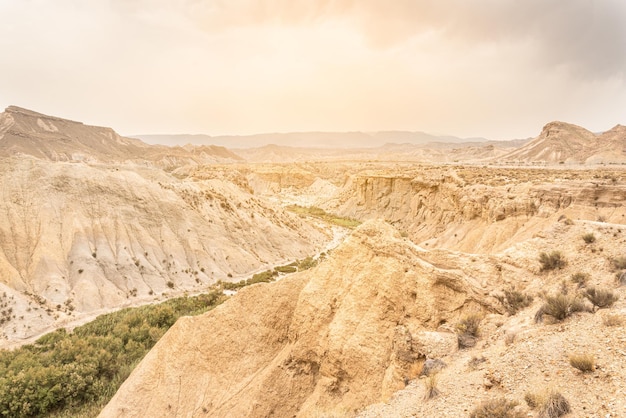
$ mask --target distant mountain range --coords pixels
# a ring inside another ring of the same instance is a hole
[[[597,134],[575,125],[557,121],[548,123],[537,137],[531,140],[491,141],[484,138],[465,139],[452,136],[437,136],[421,132],[389,131],[372,133],[358,132],[323,132],[273,133],[243,136],[173,135],[139,135],[134,138],[121,137],[111,128],[89,126],[78,122],[42,114],[10,105],[0,116],[0,157],[23,154],[55,161],[144,162],[167,170],[189,165],[237,162],[288,162],[312,160],[325,160],[412,161],[440,163],[462,162],[516,164],[579,164],[626,163],[626,126],[618,125],[608,131]]]
[[[358,132],[304,132],[282,133],[270,133],[240,136],[226,136],[192,135],[185,134],[177,135],[137,135],[133,137],[152,144],[171,145],[203,145],[210,144],[222,146],[232,149],[257,148],[269,145],[287,146],[298,148],[329,148],[336,149],[373,148],[382,146],[389,143],[419,145],[437,142],[453,143],[474,142],[487,142],[486,138],[471,138],[465,139],[452,136],[438,136],[421,132],[399,131],[383,131],[374,133]]]

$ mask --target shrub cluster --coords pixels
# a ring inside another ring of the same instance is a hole
[[[573,313],[585,311],[585,307],[581,299],[574,295],[564,294],[560,293],[552,296],[547,295],[544,303],[536,314],[535,319],[536,322],[541,322],[543,315],[548,315],[552,317],[556,320],[561,321],[568,317]]]
[[[566,265],[566,261],[562,255],[559,251],[553,251],[549,254],[544,252],[540,253],[539,257],[539,261],[541,265],[541,271],[548,271],[558,269],[562,269]]]
[[[617,294],[612,291],[608,289],[592,287],[590,287],[584,290],[583,296],[587,298],[591,302],[593,306],[599,309],[611,307],[619,298]]]
[[[102,316],[70,333],[62,329],[45,335],[34,343],[13,351],[0,351],[0,413],[4,416],[18,417],[47,416],[52,412],[72,409],[72,413],[95,404],[102,404],[110,399],[138,362],[180,316],[202,313],[222,302],[224,298],[221,291],[198,296],[173,299],[158,305],[149,305],[137,308],[130,308]]]
[[[504,296],[497,296],[497,298],[503,305],[509,314],[513,315],[517,313],[519,310],[529,306],[532,302],[533,298],[531,295],[523,293],[514,289],[504,290]]]

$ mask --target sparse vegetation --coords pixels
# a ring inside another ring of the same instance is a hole
[[[354,219],[342,217],[336,215],[330,214],[320,208],[311,206],[307,207],[296,205],[291,205],[286,208],[292,212],[293,212],[303,216],[311,216],[325,221],[332,224],[348,228],[354,228],[360,225],[362,223],[359,221]]]
[[[532,302],[533,298],[531,295],[523,293],[514,289],[503,290],[504,295],[497,296],[497,298],[503,305],[509,314],[512,315],[516,314],[519,310],[529,306]]]
[[[561,321],[568,317],[574,313],[584,311],[585,307],[580,298],[575,295],[571,295],[559,293],[553,296],[546,296],[545,302],[538,311],[535,316],[535,322],[541,322],[543,318],[543,315],[548,315],[552,317],[557,321]]]
[[[596,240],[596,238],[594,234],[592,233],[587,233],[582,236],[583,241],[588,244],[594,243]]]
[[[430,376],[436,374],[447,366],[446,363],[439,359],[428,359],[424,361],[420,375],[423,376]]]
[[[615,270],[625,270],[626,268],[626,257],[620,256],[622,257],[619,257],[612,259],[612,263]]]
[[[617,273],[616,274],[616,279],[618,286],[626,285],[626,271],[621,271]]]
[[[480,313],[473,313],[462,317],[456,326],[457,335],[459,348],[466,348],[474,346],[479,335],[480,322],[482,321],[483,317]]]
[[[174,283],[175,282],[169,281],[168,280],[166,284],[168,288],[174,288]]]
[[[77,328],[71,333],[61,329],[43,336],[34,343],[12,351],[0,351],[0,412],[2,416],[20,417],[47,416],[53,412],[61,416],[71,412],[71,416],[94,416],[113,395],[135,366],[176,320],[179,316],[200,314],[220,304],[224,299],[220,290],[191,298],[186,297],[173,299],[160,304],[124,309],[114,313],[100,316],[96,320]]]
[[[595,360],[593,356],[589,354],[575,354],[569,356],[568,359],[570,365],[584,373],[591,372],[595,370]]]
[[[603,324],[606,326],[619,326],[623,325],[624,321],[624,320],[620,315],[616,314],[607,314],[603,316]]]
[[[548,395],[543,402],[540,409],[539,414],[539,418],[558,418],[570,412],[571,410],[569,403],[563,395],[555,391],[551,391]]]
[[[510,401],[505,398],[499,398],[484,402],[477,406],[470,414],[470,418],[521,418],[525,416],[522,412],[517,410],[518,403],[514,401]]]
[[[562,269],[566,265],[566,261],[562,255],[559,251],[553,251],[550,253],[542,252],[539,256],[539,261],[541,265],[541,271],[548,271],[558,269]]]
[[[438,379],[437,377],[437,373],[433,373],[428,376],[424,381],[425,389],[424,400],[429,400],[437,396],[441,393],[437,386]]]
[[[590,287],[584,290],[583,295],[591,302],[594,307],[599,309],[611,307],[619,298],[614,292],[608,289],[592,287]]]
[[[589,279],[589,274],[580,272],[576,272],[578,273],[574,273],[571,277],[571,281],[576,284],[580,287],[584,287]]]

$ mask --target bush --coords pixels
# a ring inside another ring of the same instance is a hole
[[[559,251],[554,251],[549,254],[544,252],[540,253],[539,257],[539,261],[541,265],[541,271],[548,271],[558,269],[562,269],[566,265],[566,261],[562,255]]]
[[[171,299],[163,304],[123,309],[114,313],[100,316],[93,321],[77,328],[71,333],[63,329],[44,335],[35,342],[12,351],[0,350],[0,415],[15,417],[48,416],[53,412],[61,416],[95,416],[114,394],[133,368],[180,315],[192,315],[202,313],[221,303],[224,299],[220,290],[196,297]]]
[[[457,323],[456,328],[459,348],[473,347],[476,343],[479,333],[480,322],[482,321],[482,315],[477,313],[473,313],[465,316]]]
[[[559,321],[561,321],[568,317],[575,312],[580,312],[586,310],[581,300],[576,295],[557,294],[554,296],[547,296],[545,302],[541,307],[535,316],[535,322],[541,322],[544,314],[548,315]]]
[[[538,418],[557,418],[570,412],[571,411],[569,403],[559,392],[551,391],[546,395],[534,393],[525,393],[525,401],[531,409],[539,408]]]
[[[504,290],[504,296],[498,296],[497,298],[503,305],[509,314],[512,315],[516,314],[519,310],[529,306],[533,300],[532,296],[513,289]]]
[[[293,273],[297,271],[297,267],[293,265],[287,265],[283,266],[279,266],[275,267],[275,271],[281,273],[285,273],[285,274],[289,273]]]
[[[500,398],[481,403],[470,414],[470,418],[521,418],[526,416],[521,412],[516,409],[518,403],[514,401],[510,401],[505,398]]]
[[[169,281],[168,280],[166,284],[168,288],[174,288],[174,283],[175,282]]]
[[[619,271],[621,272],[616,273],[616,279],[617,283],[619,286],[626,285],[626,271]]]
[[[571,366],[579,370],[584,373],[591,372],[595,370],[595,360],[593,356],[589,354],[576,354],[574,355],[570,355],[568,359]]]
[[[595,242],[596,240],[596,238],[594,234],[592,233],[587,233],[582,236],[582,238],[586,244],[590,244]]]
[[[437,374],[435,373],[430,375],[424,380],[425,390],[424,400],[428,400],[433,398],[437,396],[441,393],[437,387]]]
[[[578,273],[574,273],[571,277],[572,282],[577,284],[579,288],[580,287],[584,287],[586,284],[589,278],[589,274],[580,272],[576,272]]]
[[[569,403],[559,392],[553,391],[548,395],[543,403],[539,412],[539,418],[558,418],[570,412],[571,410]]]
[[[619,257],[612,259],[612,263],[615,269],[618,270],[622,270],[626,269],[626,257]]]
[[[608,289],[590,287],[584,290],[586,291],[583,294],[592,304],[595,307],[599,309],[603,308],[607,308],[613,305],[619,298],[614,292]]]

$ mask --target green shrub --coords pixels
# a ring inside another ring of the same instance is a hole
[[[613,305],[619,298],[614,292],[608,289],[592,287],[588,287],[583,294],[592,304],[594,307],[601,308],[607,308]]]
[[[580,312],[585,310],[584,305],[578,296],[559,293],[553,296],[547,296],[544,304],[540,308],[535,317],[535,322],[541,322],[543,315],[548,315],[559,321],[561,321],[568,317],[575,312]]]
[[[595,370],[595,360],[593,356],[589,354],[576,354],[568,356],[568,360],[571,366],[579,370],[584,373],[591,372]]]
[[[592,233],[587,233],[582,236],[583,241],[588,244],[594,243],[596,240],[596,238],[594,234]]]
[[[279,273],[283,273],[287,274],[289,273],[293,273],[297,271],[297,267],[293,265],[284,265],[286,266],[281,266],[275,267],[275,271]]]
[[[84,413],[88,416],[95,416],[101,408],[114,394],[133,368],[180,315],[192,315],[202,313],[221,303],[225,299],[220,290],[206,294],[191,298],[184,297],[170,300],[161,304],[125,309],[109,314],[100,316],[93,321],[77,328],[71,333],[63,329],[44,335],[33,344],[11,351],[0,351],[0,415],[15,417],[50,416],[53,412],[61,416],[76,416]]]
[[[505,398],[499,398],[484,402],[477,406],[470,414],[470,418],[521,418],[526,416],[521,412],[516,409],[518,403],[514,401],[510,401]]]
[[[548,271],[558,269],[562,269],[566,265],[566,261],[562,255],[559,251],[554,251],[548,254],[544,252],[540,253],[539,257],[539,261],[541,265],[541,271]]]
[[[513,315],[517,313],[519,310],[529,306],[533,300],[532,296],[521,292],[514,289],[504,290],[504,296],[497,296],[497,298],[503,305],[509,314]]]

